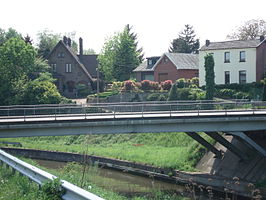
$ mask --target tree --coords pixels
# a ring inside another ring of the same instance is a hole
[[[169,52],[172,53],[197,53],[200,45],[199,43],[199,39],[195,39],[196,35],[195,36],[195,31],[193,30],[193,26],[192,26],[186,23],[185,28],[179,35],[178,38],[174,39],[172,42],[170,47],[169,48]]]
[[[8,31],[4,31],[6,30],[0,28],[0,45],[2,45],[8,40],[12,38],[17,38],[21,39],[23,38],[21,34],[16,31],[15,29],[11,28],[8,29]]]
[[[138,48],[137,34],[133,32],[131,32],[133,27],[128,24],[125,27],[125,31],[127,31],[127,32],[131,38],[134,42],[134,43],[136,50],[136,51],[138,55],[139,60],[139,64],[143,62],[144,60],[144,55],[142,46],[141,48]]]
[[[23,38],[26,43],[32,45],[33,43],[33,41],[29,35],[28,34]]]
[[[88,49],[84,49],[83,52],[84,55],[95,55],[96,53],[94,49],[90,48]]]
[[[232,33],[227,36],[227,38],[231,39],[246,40],[250,40],[258,38],[260,36],[266,36],[266,21],[261,19],[254,19],[247,21],[242,25],[236,28],[236,30]]]
[[[173,84],[170,90],[168,100],[169,101],[177,100],[178,97],[177,92],[177,85],[176,84],[177,83]]]
[[[45,30],[43,31],[38,33],[38,45],[37,43],[38,49],[38,55],[43,58],[46,59],[52,50],[56,45],[59,41],[61,37],[61,35],[59,34],[54,34],[50,31],[49,30]]]
[[[214,60],[212,54],[208,54],[204,57],[205,61],[204,65],[205,69],[205,73],[206,91],[206,100],[213,100],[214,93],[215,87],[215,82],[214,65],[215,65]]]
[[[105,80],[110,81],[124,81],[129,79],[131,75],[133,70],[139,65],[140,61],[140,55],[137,49],[135,41],[132,37],[129,30],[128,31],[128,26],[125,26],[124,30],[120,33],[115,34],[115,35],[107,40],[104,45],[98,58],[100,71],[103,73]]]

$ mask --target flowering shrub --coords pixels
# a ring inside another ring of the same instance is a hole
[[[172,80],[167,80],[163,82],[161,82],[161,86],[163,90],[168,90],[169,91],[171,89],[172,85]]]
[[[142,82],[141,80],[141,89],[145,91],[151,90],[151,81],[147,80],[143,80]]]
[[[135,87],[135,85],[133,81],[129,80],[128,80],[124,82],[124,87],[125,91],[133,91]]]

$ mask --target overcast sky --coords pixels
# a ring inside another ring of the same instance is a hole
[[[143,47],[146,57],[160,55],[167,51],[172,40],[177,37],[179,32],[183,29],[185,24],[192,25],[202,45],[206,39],[213,41],[222,41],[226,40],[226,36],[237,26],[250,19],[262,19],[266,20],[266,0],[255,0],[251,1],[243,0],[172,0],[71,0],[2,0],[0,6],[0,28],[6,29],[11,27],[24,34],[29,34],[34,40],[35,44],[37,32],[47,29],[51,30],[56,33],[76,32],[76,39],[82,36],[84,43],[84,48],[92,48],[99,53],[107,37],[113,35],[114,32],[121,31],[126,24],[133,25],[133,31],[138,34],[139,45]]]

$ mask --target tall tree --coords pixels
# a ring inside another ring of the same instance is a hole
[[[174,39],[171,44],[169,48],[169,52],[172,53],[198,53],[199,45],[200,47],[199,41],[200,40],[195,38],[196,36],[194,29],[193,31],[193,26],[186,24],[184,30],[179,34],[178,38]]]
[[[113,80],[121,81],[128,80],[131,75],[133,70],[139,65],[140,61],[140,55],[136,45],[136,41],[132,37],[129,30],[128,31],[128,26],[125,26],[124,30],[120,33],[115,34],[114,36],[110,38],[106,41],[98,58],[100,71],[102,72],[106,81],[115,81]]]
[[[136,33],[132,32],[132,28],[134,28],[128,24],[125,27],[125,31],[127,31],[129,35],[134,42],[135,48],[136,48],[136,52],[138,53],[139,62],[142,63],[144,60],[144,56],[143,49],[142,47],[138,48],[138,44],[137,35]]]
[[[23,38],[21,34],[16,31],[15,29],[11,28],[9,28],[6,32],[5,30],[0,28],[0,45],[4,45],[2,44],[4,43],[8,40],[12,38],[17,38],[21,39]]]
[[[205,61],[204,65],[205,69],[205,73],[206,91],[206,100],[213,100],[214,93],[215,89],[215,81],[214,64],[215,66],[214,60],[212,54],[208,54],[204,57]]]
[[[253,19],[248,21],[247,21],[242,25],[236,28],[232,33],[227,36],[227,38],[231,39],[246,40],[250,40],[258,38],[260,36],[266,36],[266,21],[261,19]]]
[[[38,49],[38,55],[46,59],[52,50],[54,48],[61,38],[61,35],[59,34],[54,34],[50,31],[46,29],[46,30],[43,31],[38,33],[38,45],[37,43]]]

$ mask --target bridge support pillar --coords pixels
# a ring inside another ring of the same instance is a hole
[[[252,148],[256,151],[261,155],[265,157],[266,157],[266,150],[262,148],[262,147],[252,140],[252,139],[242,132],[227,132],[227,134],[232,135],[237,138],[242,142],[243,142],[247,145]]]
[[[186,132],[187,136],[188,135],[195,140],[205,147],[213,153],[215,154],[215,157],[221,159],[223,155],[222,156],[222,152],[217,149],[211,144],[208,142],[197,133],[195,132]]]
[[[236,155],[241,159],[244,160],[248,160],[248,156],[247,156],[236,147],[233,145],[222,136],[219,133],[215,132],[204,132],[216,141],[218,142],[229,150]]]

